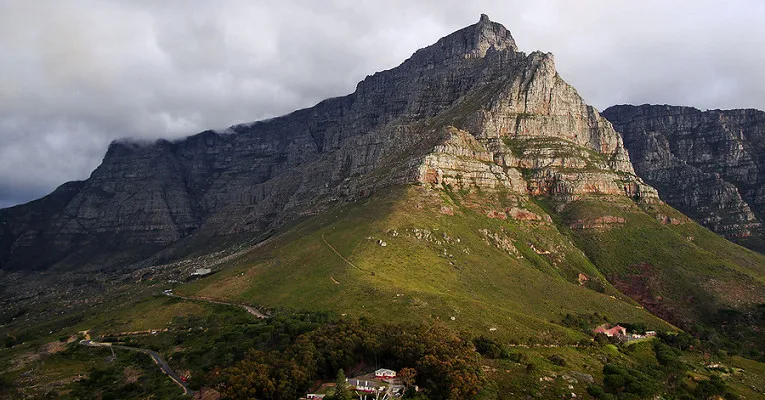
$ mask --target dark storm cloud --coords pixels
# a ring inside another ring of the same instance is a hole
[[[765,110],[765,52],[765,1],[738,1],[498,1],[262,1],[26,1],[0,0],[0,207],[26,201],[46,193],[67,180],[84,179],[98,165],[109,142],[119,137],[174,138],[201,131],[283,114],[326,98],[352,92],[357,82],[373,72],[394,67],[418,49],[459,28],[474,23],[482,11],[509,28],[523,51],[543,50],[555,53],[558,70],[588,101],[601,109],[615,103],[672,103],[708,108],[756,107]]]

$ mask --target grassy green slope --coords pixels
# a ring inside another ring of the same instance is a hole
[[[597,218],[607,216],[623,218],[625,222],[611,224],[606,227],[586,228],[574,227],[569,232],[576,243],[609,279],[616,286],[662,317],[679,322],[690,322],[700,320],[722,308],[744,308],[765,302],[765,256],[736,245],[705,229],[665,204],[638,205],[626,199],[616,200],[586,199],[567,205],[557,218],[564,227],[573,226],[580,221],[592,221]]]
[[[658,328],[667,328],[666,324],[639,307],[630,299],[622,296],[607,283],[579,249],[549,221],[523,222],[490,218],[482,207],[503,207],[503,196],[484,196],[479,193],[454,193],[414,186],[394,189],[362,202],[346,205],[301,223],[246,257],[233,262],[233,267],[180,289],[182,293],[249,302],[270,307],[284,307],[307,310],[332,310],[353,316],[365,315],[378,320],[440,322],[454,328],[521,341],[530,337],[549,342],[575,341],[582,335],[555,324],[566,314],[601,314],[613,321],[643,322]],[[579,284],[576,278],[580,272],[599,282],[601,293]],[[544,217],[543,211],[531,203],[526,208]]]

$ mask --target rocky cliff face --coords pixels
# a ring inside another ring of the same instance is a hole
[[[650,184],[657,188],[663,200],[710,229],[730,239],[760,251],[765,251],[765,233],[762,222],[765,217],[765,112],[754,110],[712,110],[703,112],[695,108],[660,105],[635,106],[623,105],[609,108],[602,113],[623,135],[637,173]]]
[[[546,195],[562,203],[592,194],[626,195],[646,202],[658,199],[654,190],[642,182],[634,173],[620,135],[557,74],[552,54],[519,52],[509,31],[483,15],[478,23],[458,31],[421,50],[396,68],[369,76],[348,96],[325,100],[315,106],[274,119],[232,127],[225,132],[208,131],[174,142],[160,140],[149,145],[125,141],[112,143],[102,163],[86,181],[68,184],[41,200],[0,211],[0,267],[7,270],[41,268],[53,265],[79,265],[99,254],[121,254],[97,262],[114,265],[130,263],[193,235],[258,234],[272,230],[289,220],[320,212],[338,201],[348,201],[368,195],[382,187],[400,184],[425,184],[438,188],[448,185],[506,191],[513,196]]]

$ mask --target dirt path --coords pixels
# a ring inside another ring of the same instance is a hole
[[[224,302],[203,297],[191,297],[178,295],[171,293],[164,293],[169,296],[191,301],[198,301],[230,306],[243,308],[249,313],[253,315],[258,318],[263,319],[269,318],[270,317],[260,312],[256,309],[252,307],[247,305]]]
[[[347,263],[353,267],[363,272],[372,273],[356,265],[346,258],[341,254],[329,243],[327,241],[323,235],[322,234],[322,239],[327,246],[338,256]]]

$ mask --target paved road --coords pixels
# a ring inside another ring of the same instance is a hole
[[[82,345],[94,347],[109,347],[116,348],[143,353],[149,355],[153,360],[161,369],[163,373],[164,373],[183,389],[185,395],[193,397],[194,391],[189,388],[163,359],[157,352],[147,349],[118,345],[114,345],[111,343],[106,343],[98,342],[88,339],[78,342]]]
[[[256,309],[250,306],[242,304],[229,303],[210,299],[202,297],[190,297],[178,295],[171,293],[165,292],[165,295],[180,298],[186,300],[195,301],[199,301],[211,303],[231,306],[243,308],[249,313],[261,319],[269,318],[269,316],[263,314]]]

